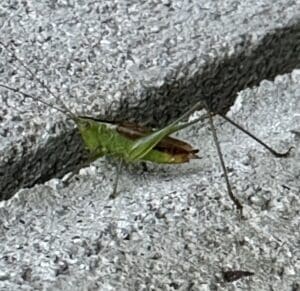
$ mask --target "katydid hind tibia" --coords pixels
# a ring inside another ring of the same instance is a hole
[[[157,163],[183,163],[188,162],[192,159],[198,158],[197,154],[198,150],[194,149],[191,145],[181,140],[170,137],[171,134],[189,126],[208,117],[211,127],[214,140],[223,171],[229,196],[239,211],[242,211],[242,205],[232,192],[226,168],[213,122],[212,114],[218,114],[210,111],[210,107],[203,101],[199,101],[189,110],[177,119],[165,127],[158,130],[148,129],[135,125],[127,123],[116,124],[112,122],[91,117],[77,115],[70,111],[64,103],[45,85],[43,81],[36,76],[13,52],[0,42],[0,43],[9,53],[13,55],[32,77],[37,81],[60,103],[62,107],[47,102],[40,98],[4,84],[0,84],[1,87],[19,94],[53,108],[61,112],[74,121],[77,126],[83,141],[91,156],[91,161],[95,160],[102,156],[113,156],[120,160],[111,197],[115,197],[117,192],[118,179],[123,161],[127,162],[146,161]],[[219,114],[223,118],[259,143],[272,153],[275,157],[287,157],[292,147],[283,153],[279,153],[223,114]],[[204,108],[207,110],[208,114],[190,122],[182,122],[195,111]]]

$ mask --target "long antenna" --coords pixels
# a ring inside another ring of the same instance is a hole
[[[62,106],[64,110],[58,107],[47,102],[42,100],[42,98],[39,98],[19,90],[19,89],[14,88],[1,84],[0,83],[1,87],[5,88],[14,92],[16,92],[22,94],[25,98],[29,98],[49,106],[63,113],[72,119],[73,119],[77,116],[75,114],[71,112],[60,98],[50,90],[50,88],[46,85],[44,81],[37,77],[31,69],[16,55],[14,51],[8,48],[4,43],[0,41],[0,45],[17,60],[20,64],[33,78],[35,80],[44,88],[46,89],[48,93],[58,101]]]
[[[63,110],[60,108],[52,104],[45,101],[40,98],[27,93],[22,91],[17,88],[14,88],[0,83],[0,87],[4,88],[11,91],[18,93],[22,95],[26,98],[29,98],[35,101],[39,102],[52,108],[64,114],[70,118],[73,119],[75,118],[75,116],[72,112]]]

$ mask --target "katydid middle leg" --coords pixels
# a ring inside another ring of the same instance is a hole
[[[116,198],[118,193],[117,192],[118,184],[122,169],[123,164],[123,160],[121,158],[118,162],[118,163],[116,167],[116,175],[113,187],[113,190],[109,197],[111,199],[112,199]]]

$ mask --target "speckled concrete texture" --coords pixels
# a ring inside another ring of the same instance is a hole
[[[0,202],[0,290],[300,290],[300,221],[299,217],[300,195],[300,70],[294,70],[300,64],[299,5],[298,1],[249,1],[242,3],[234,1],[161,1],[130,1],[38,2],[0,2],[0,25],[1,41],[6,44],[59,96],[59,100],[50,96],[5,49],[0,50],[0,77],[2,82],[40,96],[59,106],[60,99],[73,111],[110,118],[137,120],[146,124],[161,125],[178,116],[199,98],[205,98],[213,108],[226,111],[238,93],[238,99],[227,114],[278,150],[283,151],[291,146],[295,147],[288,158],[278,159],[218,116],[215,121],[234,192],[243,204],[245,219],[241,220],[228,196],[208,123],[196,124],[177,134],[200,150],[201,159],[184,165],[172,166],[148,165],[146,171],[141,164],[124,168],[120,183],[120,195],[114,200],[108,200],[115,174],[115,164],[109,159],[101,159],[84,169],[66,186],[59,177],[84,160],[85,152],[72,123],[53,110],[2,90],[0,112],[0,150],[1,198],[8,198],[19,189],[18,193],[9,200]],[[229,283],[221,276],[224,270],[240,270],[254,272],[252,276]],[[33,188],[21,189],[35,184]]]
[[[0,23],[1,41],[10,47],[51,90],[73,110],[116,120],[135,120],[150,125],[161,126],[176,117],[201,98],[206,99],[214,109],[227,110],[239,91],[264,79],[273,79],[276,75],[286,73],[300,65],[300,46],[299,3],[295,1],[216,1],[162,1],[114,1],[34,2],[26,1],[18,2],[2,1],[0,5]],[[28,100],[24,103],[19,96],[1,90],[1,100],[0,185],[1,199],[7,199],[20,188],[44,182],[53,177],[60,177],[86,160],[84,150],[76,132],[58,113]],[[1,47],[0,55],[1,81],[42,97],[58,105],[59,101],[54,98],[16,61],[14,57]]]
[[[43,185],[21,191],[9,201],[2,202],[1,210],[0,279],[1,290],[298,290],[300,282],[299,248],[300,234],[299,229],[300,149],[299,122],[300,114],[299,88],[300,71],[295,71],[291,74],[276,77],[275,82],[263,81],[259,87],[241,92],[234,107],[228,114],[276,148],[282,151],[292,145],[296,147],[289,158],[277,159],[238,130],[216,117],[216,123],[235,192],[245,207],[245,219],[241,221],[227,195],[215,149],[208,126],[197,124],[181,132],[179,136],[189,141],[200,150],[201,159],[189,164],[177,166],[151,166],[146,172],[138,166],[124,170],[120,184],[121,194],[114,200],[108,199],[115,173],[111,163],[100,159],[90,167],[81,171],[79,176],[66,188],[58,178]],[[230,283],[223,282],[222,271],[230,269],[255,272],[253,276]]]

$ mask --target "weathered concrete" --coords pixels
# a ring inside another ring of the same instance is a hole
[[[300,64],[299,7],[297,1],[275,1],[249,1],[241,3],[234,1],[211,2],[195,1],[147,1],[143,3],[128,1],[104,1],[99,3],[85,1],[81,4],[64,5],[58,2],[51,4],[17,2],[13,5],[1,4],[1,40],[7,44],[12,44],[17,54],[54,91],[71,109],[112,119],[128,119],[159,126],[179,115],[199,98],[204,98],[218,108],[224,110],[233,102],[237,92],[264,79],[272,79],[278,74],[289,72]],[[16,94],[8,94],[1,89],[1,107],[0,190],[2,199],[7,199],[20,188],[43,182],[52,177],[60,177],[85,160],[83,147],[75,131],[56,113],[29,101],[24,104]],[[28,72],[3,49],[0,56],[1,81],[48,99],[49,95],[36,81],[30,82]],[[27,114],[18,112],[12,106],[22,111],[27,110]],[[50,101],[59,105],[58,99]]]
[[[138,165],[123,171],[120,185],[121,195],[112,201],[107,199],[115,173],[112,162],[101,159],[85,170],[66,188],[59,178],[20,192],[8,201],[3,201],[0,210],[0,290],[297,290],[300,285],[299,271],[300,141],[300,72],[277,76],[274,82],[264,81],[256,88],[241,90],[260,81],[290,71],[299,65],[299,6],[297,2],[248,1],[244,4],[229,1],[218,4],[196,1],[190,2],[148,1],[143,4],[120,4],[121,1],[89,5],[86,0],[83,6],[39,6],[18,8],[1,14],[5,24],[0,30],[4,40],[19,39],[17,52],[33,70],[38,66],[42,77],[53,90],[58,89],[64,102],[72,109],[89,113],[100,112],[102,116],[143,120],[150,124],[163,124],[178,115],[202,96],[211,96],[214,104],[230,104],[235,94],[241,91],[234,107],[228,114],[277,149],[283,151],[291,145],[296,146],[289,158],[277,159],[242,133],[216,118],[216,124],[235,193],[244,205],[246,219],[240,221],[227,194],[215,149],[207,124],[197,124],[178,134],[199,149],[202,159],[180,166],[149,166],[147,173]],[[11,94],[1,91],[1,166],[2,198],[6,198],[19,188],[62,175],[82,159],[82,147],[72,125],[55,112]],[[1,72],[1,80],[49,99],[36,83],[18,79],[25,73],[20,67],[14,71],[9,67],[8,53],[2,50],[0,57],[6,67]],[[254,271],[254,276],[226,284],[221,275],[223,269]],[[13,107],[26,113],[19,114]]]
[[[113,201],[108,199],[115,173],[110,163],[100,160],[87,170],[83,171],[69,187],[64,187],[60,180],[55,179],[44,185],[21,191],[13,198],[3,203],[0,210],[1,228],[0,290],[27,290],[297,290],[300,283],[299,249],[300,159],[299,113],[300,109],[299,93],[300,71],[296,71],[291,75],[276,77],[275,83],[264,81],[259,88],[241,92],[237,103],[229,114],[278,150],[283,150],[294,144],[295,148],[289,158],[281,159],[275,158],[268,152],[230,125],[216,120],[222,146],[236,194],[244,205],[246,220],[240,221],[227,194],[216,153],[208,127],[196,125],[180,133],[180,137],[184,138],[200,149],[201,160],[185,165],[171,167],[153,166],[145,173],[139,166],[123,172],[120,189],[122,193]],[[256,275],[231,283],[225,283],[221,275],[222,269],[250,270]]]

